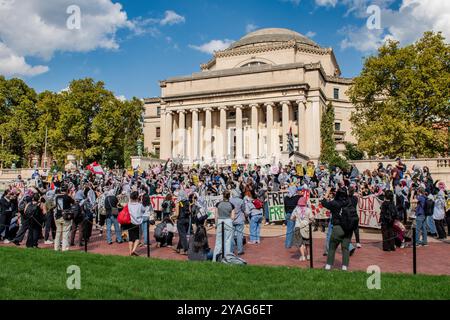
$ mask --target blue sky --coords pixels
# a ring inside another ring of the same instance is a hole
[[[200,71],[199,65],[209,60],[212,54],[203,51],[241,38],[249,30],[272,27],[287,28],[308,35],[321,46],[333,47],[344,77],[352,77],[360,72],[364,56],[370,55],[381,42],[388,37],[396,38],[406,45],[420,37],[423,31],[431,29],[447,29],[445,16],[450,10],[447,4],[438,5],[436,0],[216,0],[122,0],[118,1],[102,0],[21,0],[25,2],[34,1],[20,7],[12,0],[0,0],[0,31],[0,46],[0,72],[10,77],[19,76],[38,91],[48,90],[59,91],[65,88],[72,79],[90,77],[106,82],[106,87],[119,96],[144,98],[159,95],[159,81],[169,77]],[[75,30],[62,30],[68,15],[65,11],[69,4],[79,5],[81,16],[81,28],[78,35],[74,35]],[[382,30],[369,30],[365,27],[367,18],[366,7],[374,2],[381,8]],[[21,25],[17,28],[17,21],[26,15],[31,16],[38,15],[45,25],[35,26]],[[16,39],[13,30],[24,28],[23,34],[29,34],[36,42],[31,46]],[[4,7],[12,6],[16,21],[4,12],[5,18],[1,23],[2,1]],[[421,27],[409,27],[413,18],[421,23]],[[423,13],[424,7],[436,16],[431,19]],[[414,7],[407,7],[411,1],[419,3]],[[430,1],[435,1],[430,10]]]

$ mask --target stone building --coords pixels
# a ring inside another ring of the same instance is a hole
[[[335,137],[338,151],[344,150],[343,141],[356,142],[351,134],[350,114],[353,107],[345,93],[353,80],[341,77],[341,72],[332,49],[322,47],[302,34],[286,29],[273,28],[259,30],[248,34],[225,50],[215,52],[211,60],[201,66],[201,71],[188,76],[174,77],[160,82],[161,97],[145,99],[144,148],[159,155],[161,159],[172,158],[182,160],[185,164],[200,163],[230,163],[235,160],[239,163],[271,163],[275,161],[288,162],[288,132],[292,132],[294,138],[295,158],[299,160],[318,160],[320,153],[320,122],[325,106],[331,102],[335,108]]]

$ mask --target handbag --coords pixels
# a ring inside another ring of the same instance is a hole
[[[122,225],[127,225],[131,224],[131,217],[129,212],[128,205],[125,205],[123,209],[122,209],[118,215],[118,222]]]

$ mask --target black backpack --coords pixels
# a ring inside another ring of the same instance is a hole
[[[346,206],[345,206],[341,209],[340,216],[340,224],[344,232],[347,236],[351,234],[358,226],[359,222],[359,217],[357,212],[356,207],[351,201],[349,201]]]
[[[424,210],[425,216],[431,216],[433,215],[434,207],[434,201],[431,199],[426,198],[428,199],[425,201],[425,205]]]
[[[156,226],[154,231],[154,235],[155,239],[157,239],[162,237],[166,234],[164,234],[164,230],[166,227],[167,223],[166,222],[162,222],[157,225]]]

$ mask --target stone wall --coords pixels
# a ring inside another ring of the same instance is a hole
[[[426,165],[430,170],[430,172],[435,182],[437,180],[444,181],[447,187],[450,188],[450,158],[425,158],[423,159],[402,159],[402,162],[406,164],[407,170],[411,170],[413,165],[418,166],[422,168]],[[379,162],[383,163],[385,167],[389,164],[393,165],[396,163],[395,159],[386,159],[382,160],[370,160],[350,161],[355,164],[359,170],[361,172],[368,169],[372,170],[376,169]]]

